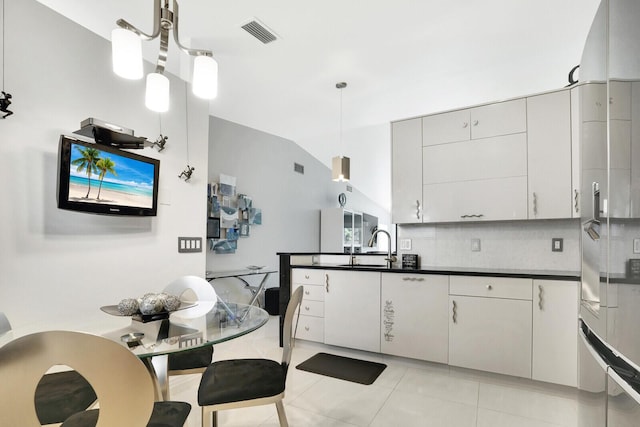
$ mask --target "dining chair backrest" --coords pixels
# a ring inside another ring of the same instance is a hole
[[[292,349],[295,337],[295,330],[297,327],[297,321],[295,329],[293,326],[293,321],[296,316],[296,311],[299,317],[299,309],[303,296],[303,287],[299,286],[292,294],[288,303],[283,324],[283,353],[282,364],[287,370],[291,360]]]
[[[2,426],[40,426],[34,403],[35,391],[42,376],[52,367],[58,365],[65,365],[74,369],[87,379],[95,391],[100,408],[100,414],[96,427],[138,427],[146,425],[152,413],[154,402],[154,391],[152,379],[142,362],[124,346],[105,338],[84,333],[67,331],[46,331],[23,336],[12,341],[0,348],[0,410]]]
[[[12,330],[12,328],[10,323],[6,315],[2,312],[0,312],[0,336]]]
[[[173,313],[173,315],[183,318],[193,318],[205,315],[214,307],[217,301],[217,295],[212,285],[206,280],[198,276],[187,275],[178,278],[167,285],[163,292],[181,297],[185,294],[190,292],[194,294],[196,299],[196,306],[182,310]]]

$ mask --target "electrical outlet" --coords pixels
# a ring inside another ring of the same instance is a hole
[[[633,253],[636,254],[640,253],[640,238],[637,238],[633,239]]]
[[[401,239],[400,242],[400,250],[411,250],[411,239]]]
[[[562,252],[563,250],[563,238],[552,238],[552,251],[555,252]]]
[[[481,251],[481,243],[480,239],[476,238],[472,239],[471,240],[471,251],[473,252],[477,252]]]

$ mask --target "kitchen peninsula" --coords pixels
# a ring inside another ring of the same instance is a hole
[[[297,332],[297,338],[361,350],[440,363],[572,386],[577,386],[577,335],[576,322],[578,306],[579,272],[563,271],[539,271],[429,267],[419,270],[386,267],[385,254],[359,254],[355,256],[333,253],[280,253],[280,306],[285,306],[292,291],[301,285],[305,289]]]

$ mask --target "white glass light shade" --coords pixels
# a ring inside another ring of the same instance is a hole
[[[169,79],[165,76],[159,73],[151,73],[147,75],[146,84],[146,88],[145,103],[146,107],[155,112],[165,112],[169,110],[170,84]]]
[[[117,28],[112,31],[112,59],[113,71],[119,76],[128,79],[141,79],[143,76],[143,63],[141,41],[138,35],[131,31],[121,28]]]
[[[207,56],[197,56],[194,60],[193,76],[192,83],[192,91],[195,96],[205,99],[212,99],[217,96],[218,88],[218,65],[214,58]]]
[[[337,156],[332,158],[332,181],[349,181],[350,177],[350,159],[347,157],[341,156]]]

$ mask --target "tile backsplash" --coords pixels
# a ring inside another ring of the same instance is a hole
[[[563,220],[509,221],[433,224],[399,225],[397,230],[398,248],[401,248],[402,239],[411,239],[411,250],[398,249],[399,259],[403,253],[419,254],[421,268],[438,267],[489,268],[564,271],[580,271],[581,264],[580,241],[580,221],[576,219],[561,219]],[[552,241],[555,237],[563,239],[562,252],[552,252]]]

